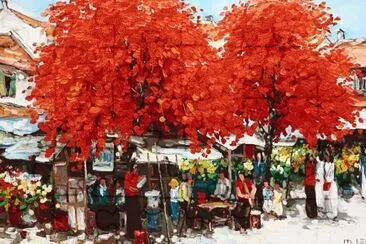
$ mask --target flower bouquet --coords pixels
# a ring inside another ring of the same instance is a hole
[[[306,154],[314,155],[315,154],[314,150],[309,147],[309,145],[305,144],[298,144],[293,147],[294,148],[288,147],[278,147],[273,149],[272,154],[272,161],[275,162],[283,167],[288,174],[292,168],[292,172],[296,174],[305,175],[305,162]]]
[[[355,169],[359,167],[361,148],[359,145],[356,145],[351,148],[346,148],[346,147],[342,149],[342,154],[337,157],[336,157],[334,161],[336,170],[336,175],[341,175],[348,172],[352,174],[355,170]]]
[[[216,171],[218,167],[218,161],[206,160],[184,160],[179,163],[179,168],[182,173],[189,173],[193,175],[196,175],[198,180],[204,180],[202,181],[209,180],[213,180],[217,179],[217,173]]]
[[[247,177],[252,175],[254,167],[253,162],[249,159],[247,159],[243,161],[241,159],[237,159],[239,160],[234,161],[233,168],[236,173],[239,172],[244,172],[244,175]]]
[[[293,148],[292,154],[292,158],[291,162],[292,162],[293,171],[296,175],[298,173],[304,176],[305,174],[305,163],[306,156],[307,154],[311,155],[315,155],[315,151],[306,144],[301,144],[303,145],[298,145]]]
[[[347,187],[350,185],[351,181],[351,174],[357,174],[359,167],[361,148],[359,145],[355,145],[351,148],[346,148],[345,146],[342,150],[342,152],[334,157],[335,170],[335,174],[337,178],[338,183],[342,188]]]
[[[287,180],[289,176],[289,171],[290,173],[291,166],[286,166],[279,164],[276,163],[272,165],[270,169],[271,174],[275,182],[276,181],[282,182]]]
[[[291,158],[291,148],[285,147],[277,147],[279,148],[274,148],[272,152],[272,165],[270,169],[271,174],[275,181],[280,181],[287,180],[288,177],[291,170],[292,165]]]
[[[22,223],[26,222],[30,223],[32,221],[25,221],[32,219],[34,214],[34,210],[38,212],[39,204],[49,202],[51,201],[50,194],[52,190],[52,185],[42,184],[40,180],[41,176],[36,176],[9,168],[8,170],[0,174],[0,206],[9,212],[9,221],[14,225],[19,226],[22,221]],[[24,221],[21,220],[24,216]]]

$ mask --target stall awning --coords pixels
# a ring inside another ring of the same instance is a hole
[[[15,144],[20,140],[21,140],[21,137],[8,133],[1,131],[0,132],[0,148],[6,148]]]
[[[63,145],[58,145],[54,154],[50,157],[45,157],[45,153],[48,147],[47,143],[45,143],[43,136],[33,136],[31,137],[22,137],[18,138],[18,140],[15,144],[11,146],[6,148],[2,156],[9,160],[19,160],[30,161],[33,156],[36,156],[35,160],[38,162],[46,163],[50,161],[60,153],[64,147]]]
[[[28,161],[30,160],[32,156],[39,155],[41,151],[41,150],[38,146],[38,142],[44,137],[30,137],[32,138],[27,137],[19,141],[15,144],[14,145],[7,148],[3,154],[3,155],[6,159],[13,160],[23,160]]]
[[[245,144],[248,145],[253,145],[258,146],[264,148],[265,144],[265,141],[259,135],[255,134],[251,136],[250,135],[246,135],[240,138],[236,144],[235,146],[231,145],[235,138],[236,137],[232,136],[225,138],[226,140],[225,144],[224,144],[219,140],[216,141],[217,143],[230,150],[234,150],[241,145]],[[277,147],[281,147],[283,146],[288,147],[292,146],[297,142],[294,140],[288,139],[289,136],[287,137],[282,136],[280,141],[272,144]],[[302,136],[300,134],[296,134],[297,138]]]
[[[30,121],[32,120],[29,118],[0,118],[0,131],[3,131],[8,133],[12,133],[16,135],[20,135],[21,136],[31,134],[36,132],[39,131],[38,125],[36,124],[32,124]]]
[[[366,129],[366,108],[364,108],[360,111],[360,115],[359,118],[356,119],[356,127],[352,126],[350,123],[346,122],[345,128],[350,129]]]
[[[362,120],[362,122],[359,120],[356,121],[356,128],[359,129],[366,129],[366,108],[363,108],[360,113],[360,117]]]

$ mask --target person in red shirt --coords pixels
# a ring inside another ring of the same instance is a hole
[[[314,157],[308,154],[307,153],[305,160],[306,163],[305,168],[305,177],[304,182],[306,198],[306,203],[305,207],[306,213],[309,218],[316,218],[317,216],[317,210],[316,195],[315,191],[316,179],[316,161]]]
[[[127,231],[126,236],[132,239],[136,230],[142,230],[141,213],[142,211],[140,203],[140,191],[137,187],[137,184],[140,178],[138,171],[137,164],[133,164],[129,172],[126,173],[124,182],[126,202],[127,227]]]
[[[246,233],[246,229],[250,229],[250,215],[251,207],[253,203],[255,194],[255,187],[251,180],[250,180],[246,178],[245,177],[243,172],[238,172],[238,178],[236,182],[236,187],[237,205],[235,209],[234,210],[233,214],[236,221],[240,226],[240,233],[242,234]]]

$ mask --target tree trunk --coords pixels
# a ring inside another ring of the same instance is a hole
[[[286,186],[286,195],[285,199],[287,200],[289,196],[289,191],[290,175],[292,170],[292,166],[290,170],[289,172],[287,181]],[[292,165],[292,161],[293,151],[296,144],[295,142],[295,144],[292,148],[291,150],[290,159],[291,165]]]
[[[231,155],[231,151],[229,148],[228,153],[228,178],[231,184],[233,178],[232,175],[232,160]]]
[[[87,217],[88,209],[88,205],[87,198],[88,200],[87,186],[86,184],[88,176],[87,167],[87,162],[85,159],[83,163],[84,169],[84,175],[83,190],[84,198],[83,196],[84,218],[85,229],[87,229],[88,225],[88,215]],[[76,211],[77,211],[76,207],[75,210]]]
[[[273,146],[273,140],[272,136],[268,135],[266,135],[264,136],[265,142],[264,152],[266,159],[266,171],[265,178],[267,178],[270,182],[271,173],[270,171],[272,162],[271,161],[271,157]]]

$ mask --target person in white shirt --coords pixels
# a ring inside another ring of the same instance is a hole
[[[148,191],[145,193],[145,197],[147,197],[147,229],[151,231],[152,230],[159,230],[161,221],[160,214],[161,211],[159,206],[160,202],[160,191],[156,190],[157,187],[153,184],[152,186],[152,190]]]
[[[267,215],[272,212],[273,208],[273,191],[270,185],[268,180],[265,180],[263,184],[263,190],[262,192],[264,201],[263,208],[264,213],[268,214]]]
[[[170,188],[171,186],[170,193],[170,198],[171,216],[172,223],[176,225],[178,221],[179,215],[179,202],[178,198],[179,190],[179,181],[173,178],[169,183]]]
[[[228,201],[231,195],[231,184],[229,180],[225,177],[224,172],[225,171],[221,170],[219,172],[219,178],[217,182],[216,187],[214,194],[214,195],[211,196],[212,198],[217,199],[221,201]]]
[[[114,199],[114,203],[117,208],[118,208],[120,216],[120,226],[123,227],[127,225],[126,220],[127,222],[127,219],[125,211],[125,193],[124,189],[120,183],[120,182],[117,181],[116,184],[116,191]]]
[[[330,218],[334,220],[337,218],[338,214],[338,189],[337,184],[334,179],[335,167],[329,155],[325,155],[324,173],[324,177],[326,184],[330,184],[330,186],[326,187],[325,185],[323,188],[325,203],[325,210],[328,218]]]
[[[320,209],[324,209],[324,195],[323,191],[324,175],[324,165],[323,156],[322,154],[316,157],[316,159],[317,164],[316,165],[316,186],[315,184],[316,199],[317,207]]]

